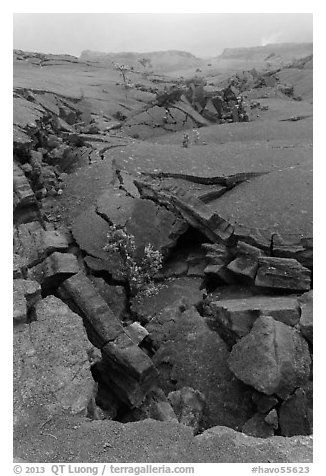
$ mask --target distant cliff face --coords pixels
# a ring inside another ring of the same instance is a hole
[[[182,51],[174,50],[162,51],[143,53],[131,52],[111,53],[107,53],[85,50],[80,54],[80,59],[89,61],[112,62],[123,63],[138,69],[142,69],[143,67],[139,61],[144,58],[148,59],[153,70],[157,72],[165,72],[196,67],[200,67],[203,63],[202,59],[196,57],[190,53]],[[146,68],[150,67],[148,64]]]
[[[273,62],[275,59],[289,61],[305,57],[313,53],[313,43],[280,43],[278,44],[270,44],[263,46],[250,47],[230,48],[225,49],[218,59],[228,59],[251,60],[255,60],[259,61],[264,60]]]

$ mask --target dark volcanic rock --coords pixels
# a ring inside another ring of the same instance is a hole
[[[299,300],[301,311],[300,324],[299,322],[301,332],[304,337],[311,343],[313,343],[313,291],[304,294],[300,296]]]
[[[197,229],[202,233],[210,240],[214,242],[228,242],[232,237],[234,229],[226,220],[212,210],[200,200],[187,191],[177,186],[161,187],[160,183],[156,183],[152,181],[141,181],[137,180],[135,183],[140,191],[141,195],[147,198],[153,198],[160,203],[174,210],[190,225]]]
[[[13,277],[14,279],[21,278],[25,278],[27,275],[27,268],[28,260],[24,257],[14,252],[13,257]]]
[[[19,326],[14,333],[14,425],[21,425],[28,424],[29,428],[42,424],[50,417],[67,411],[73,413],[86,413],[88,403],[93,393],[94,384],[89,367],[87,349],[91,347],[87,339],[81,318],[75,314],[60,300],[52,296],[38,302],[36,309],[37,321],[32,322],[29,326]]]
[[[301,462],[311,462],[311,456],[310,449],[312,446],[312,440],[302,436],[290,438],[275,436],[265,439],[250,436],[237,432],[230,428],[219,426],[209,429],[195,437],[201,450],[205,452],[205,459],[212,453],[219,456],[209,461],[220,462],[228,462],[232,461],[247,462],[280,462],[284,461],[296,463]],[[231,458],[230,453],[233,455]]]
[[[257,318],[264,315],[272,316],[276,320],[292,326],[298,324],[300,317],[300,308],[296,297],[280,297],[258,296],[241,299],[235,299],[215,301],[210,303],[207,311],[216,321],[217,325],[221,327],[224,332],[232,338],[236,340],[248,334]]]
[[[204,395],[200,392],[189,387],[183,387],[182,389],[168,393],[168,399],[172,406],[179,422],[185,425],[193,428],[194,434],[197,434],[201,428],[203,421],[206,404]]]
[[[36,200],[33,192],[31,188],[28,180],[25,175],[23,171],[18,165],[14,163],[13,168],[13,186],[14,198],[13,200],[14,210],[19,207],[28,207],[36,204]]]
[[[272,409],[272,408],[278,404],[278,399],[274,396],[265,395],[258,392],[254,392],[252,395],[252,399],[255,404],[256,404],[258,412],[263,413],[265,413]]]
[[[228,264],[227,269],[231,271],[237,275],[244,278],[248,278],[252,281],[255,278],[258,267],[258,257],[263,255],[261,250],[242,241],[238,241],[236,248],[233,252],[236,256],[236,258]]]
[[[260,438],[266,438],[270,437],[274,435],[274,428],[265,421],[265,414],[257,413],[245,423],[242,428],[242,432],[250,436],[254,436]]]
[[[113,312],[121,321],[126,314],[127,310],[127,297],[125,289],[123,286],[112,286],[106,283],[103,278],[91,277],[90,279]]]
[[[150,358],[123,332],[119,334],[115,340],[107,343],[102,349],[102,354],[103,358],[98,367],[104,382],[111,388],[121,401],[132,407],[138,407],[142,402],[149,391],[157,385],[158,374]]]
[[[166,307],[182,299],[183,305],[187,306],[198,305],[202,301],[204,290],[201,289],[202,285],[202,281],[200,278],[192,277],[183,277],[179,278],[174,278],[166,280],[162,287],[159,288],[157,293],[153,296],[143,296],[134,298],[131,303],[131,311],[136,315],[138,320],[143,323],[148,323],[152,318]]]
[[[22,224],[15,228],[14,233],[14,252],[23,257],[27,262],[27,266],[30,267],[34,266],[40,262],[53,252],[56,251],[67,251],[69,244],[67,238],[57,231],[48,230],[44,230],[39,222],[33,221],[33,222]]]
[[[300,237],[296,238],[290,235],[290,236],[285,235],[281,236],[277,233],[273,234],[272,247],[272,252],[274,257],[291,258],[295,259],[299,262],[304,266],[309,268],[313,268],[313,241],[311,237],[304,238]]]
[[[102,348],[107,342],[115,340],[117,336],[123,332],[122,325],[114,315],[106,302],[88,278],[81,272],[65,281],[62,285],[63,289],[73,301],[83,314],[89,337],[95,347]]]
[[[117,192],[112,195],[105,194],[98,199],[97,204],[97,213],[110,223],[125,226],[128,233],[134,236],[138,253],[141,253],[144,247],[150,243],[154,248],[166,253],[170,248],[174,246],[177,240],[187,229],[187,224],[173,213],[149,200],[135,199]]]
[[[78,273],[80,270],[76,256],[70,253],[64,253],[54,252],[41,263],[29,271],[29,275],[41,283],[42,289],[46,290],[57,287],[66,279],[73,275]]]
[[[271,316],[263,316],[256,320],[250,333],[239,341],[232,349],[229,360],[229,367],[240,380],[252,386],[257,390],[268,395],[276,394],[282,398],[287,398],[295,388],[307,382],[309,376],[311,360],[307,343],[298,331],[280,322],[276,321]]]
[[[89,338],[94,345],[102,350],[102,360],[96,364],[97,372],[100,376],[100,380],[112,390],[117,397],[131,407],[140,405],[148,391],[156,384],[157,372],[151,360],[125,333],[121,324],[113,314],[109,307],[88,278],[83,273],[79,273],[64,282],[62,288],[73,301],[83,314],[85,325]]]
[[[126,224],[127,232],[131,234],[135,237],[135,243],[138,250],[142,251],[147,244],[151,244],[155,249],[159,250],[164,254],[175,245],[177,240],[182,234],[186,232],[188,227],[186,222],[176,217],[175,214],[156,204],[152,200],[135,199],[133,203],[133,207],[131,215]]]
[[[157,314],[146,327],[155,343],[159,348],[153,357],[153,361],[160,374],[160,385],[166,393],[171,391],[180,390],[184,387],[190,387],[202,393],[206,399],[207,409],[206,420],[203,427],[220,423],[236,428],[241,428],[244,423],[253,413],[253,405],[249,405],[251,401],[250,391],[232,376],[227,364],[229,353],[226,345],[216,332],[209,329],[204,318],[193,308],[186,310],[180,307],[180,303],[176,303]]]
[[[265,417],[265,422],[272,426],[275,430],[278,429],[279,424],[278,419],[278,415],[276,410],[274,407]]]
[[[144,401],[139,408],[136,408],[123,417],[123,422],[127,422],[143,420],[149,418],[160,421],[173,421],[177,423],[178,419],[172,407],[167,398],[162,390],[158,388],[153,388],[146,396]]]
[[[258,259],[258,269],[255,281],[256,286],[279,289],[285,289],[291,291],[307,291],[310,289],[311,281],[311,271],[303,266],[297,261],[295,259],[285,258],[263,257]]]
[[[30,280],[19,279],[15,279],[13,285],[13,314],[14,324],[24,322],[26,323],[28,310],[32,308],[41,298],[41,287],[38,282]]]
[[[304,435],[310,435],[312,432],[313,412],[312,397],[312,384],[310,383],[302,388],[298,388],[293,395],[288,398],[281,406],[279,412],[279,419],[281,434],[285,436]]]

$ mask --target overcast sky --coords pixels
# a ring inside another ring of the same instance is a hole
[[[82,50],[87,49],[106,52],[132,51],[143,52],[172,49],[188,51],[198,56],[218,56],[226,47],[252,46],[283,42],[309,42],[313,41],[312,26],[312,13],[212,13],[182,14],[134,13],[15,13],[14,18],[14,32],[13,47],[19,49],[49,53],[66,53],[79,56]]]

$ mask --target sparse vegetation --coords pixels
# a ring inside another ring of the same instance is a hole
[[[148,296],[156,294],[158,289],[154,281],[154,277],[162,267],[163,257],[160,251],[155,249],[149,242],[144,248],[143,257],[136,259],[136,250],[135,237],[127,232],[124,227],[119,227],[113,224],[107,236],[108,242],[104,249],[110,252],[118,252],[121,256],[125,264],[131,295],[142,294]]]

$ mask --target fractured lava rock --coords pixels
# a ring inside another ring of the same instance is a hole
[[[269,288],[284,289],[292,291],[309,291],[311,284],[311,271],[303,266],[297,261],[295,259],[285,258],[262,257],[258,259],[258,268],[255,280],[255,285],[257,286]]]
[[[233,342],[238,340],[249,333],[254,323],[258,317],[265,315],[271,316],[276,320],[291,326],[298,324],[300,317],[300,307],[296,297],[280,297],[258,296],[241,299],[222,300],[211,302],[205,310],[216,322],[217,326],[226,337]]]
[[[90,278],[98,291],[117,317],[122,320],[125,315],[127,311],[127,297],[125,289],[123,286],[112,286],[107,284],[104,279],[95,277]]]
[[[79,265],[76,256],[70,253],[64,253],[54,252],[41,263],[30,270],[28,274],[35,279],[41,284],[43,290],[46,290],[58,287],[62,281],[79,272]]]
[[[313,412],[312,397],[312,383],[308,381],[308,384],[303,387],[298,388],[287,400],[282,403],[279,412],[279,421],[282,435],[286,436],[303,435],[308,435],[312,433]]]
[[[14,333],[14,425],[21,425],[27,423],[31,425],[39,425],[50,417],[67,411],[73,413],[86,413],[87,405],[93,394],[94,384],[89,367],[87,349],[91,346],[87,339],[81,318],[70,310],[61,300],[51,296],[38,302],[36,309],[37,320],[28,325],[18,327]]]
[[[251,391],[234,377],[230,371],[227,364],[229,353],[226,345],[217,333],[209,329],[204,318],[192,307],[187,310],[177,302],[157,314],[146,327],[158,351],[153,355],[153,361],[159,371],[161,388],[167,393],[180,390],[184,387],[192,387],[195,391],[199,391],[205,397],[207,410],[203,427],[221,424],[240,429],[245,422],[253,413],[253,404],[251,404]]]
[[[142,250],[148,243],[152,244],[154,248],[160,250],[163,254],[175,245],[178,238],[187,230],[188,226],[183,220],[177,218],[175,214],[156,204],[152,200],[135,199],[133,205],[132,213],[130,218],[126,224],[127,231],[135,237],[135,244],[138,250]]]
[[[242,428],[242,432],[250,436],[253,436],[261,438],[266,438],[270,437],[274,435],[274,430],[273,426],[267,423],[264,415],[260,413],[256,413],[255,415],[246,422]]]
[[[39,263],[54,251],[66,251],[69,246],[68,239],[57,231],[51,230],[44,230],[39,222],[33,221],[33,222],[22,224],[16,227],[14,231],[14,249],[15,253],[23,257],[27,262],[27,267],[32,267]]]
[[[256,320],[250,333],[233,346],[228,362],[231,370],[239,379],[263,393],[270,395],[275,394],[284,399],[292,393],[294,389],[307,382],[309,377],[311,360],[307,343],[298,331],[280,322],[276,321],[271,316],[263,316]]]
[[[27,208],[33,205],[36,205],[36,201],[35,197],[28,180],[23,171],[15,162],[12,169],[14,174],[13,179],[13,190],[14,194],[13,198],[14,212],[18,208]]]
[[[13,285],[13,316],[14,324],[18,324],[23,322],[26,323],[27,319],[27,314],[30,309],[41,299],[41,287],[39,283],[33,280],[15,279]]]
[[[303,336],[312,344],[313,342],[313,291],[304,294],[300,296],[299,300],[301,311],[300,321],[299,326],[300,324],[300,330]]]
[[[194,434],[197,434],[201,428],[203,421],[206,404],[204,395],[200,392],[189,387],[183,387],[182,389],[168,393],[168,399],[172,406],[177,416],[180,423],[193,428]]]
[[[150,389],[155,385],[157,378],[157,372],[151,360],[129,337],[125,332],[120,322],[113,314],[108,305],[87,277],[81,272],[66,280],[62,285],[62,290],[69,297],[82,313],[89,339],[97,347],[102,350],[102,359],[97,365],[97,372],[105,385],[112,389],[119,399],[132,407],[140,404]]]
[[[172,407],[167,398],[162,390],[158,388],[154,388],[147,394],[143,402],[140,407],[134,409],[123,417],[122,421],[127,422],[143,420],[149,418],[160,421],[173,421],[177,423],[178,419]]]

